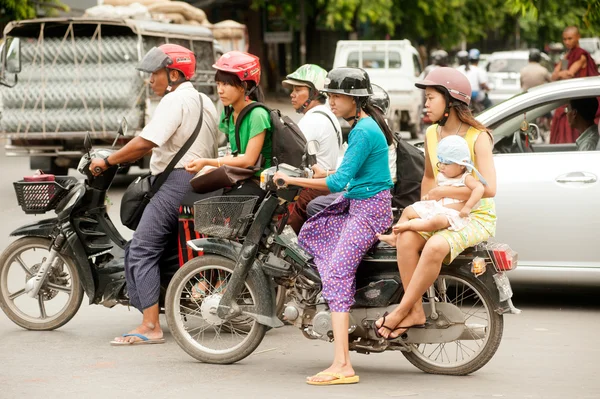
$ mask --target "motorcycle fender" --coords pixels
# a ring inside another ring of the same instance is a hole
[[[51,235],[58,222],[57,218],[51,218],[39,221],[22,226],[10,233],[10,236],[42,237],[49,238]]]
[[[490,295],[494,302],[494,311],[499,314],[503,314],[509,312],[506,302],[501,302],[499,292],[494,281],[493,276],[495,274],[495,270],[492,265],[488,265],[485,272],[481,275],[476,277],[471,271],[471,261],[466,261],[459,264],[454,263],[449,266],[443,266],[446,267],[456,267],[460,269],[461,274],[479,280],[484,286]]]
[[[89,299],[89,303],[93,304],[95,299],[96,289],[94,277],[92,274],[92,270],[89,259],[87,257],[84,249],[76,233],[71,231],[61,251],[62,254],[72,257],[76,267],[77,267],[84,290]]]
[[[258,281],[257,287],[257,303],[262,305],[257,309],[258,313],[255,317],[260,324],[275,328],[283,326],[283,323],[279,320],[275,314],[274,299],[273,294],[272,283],[262,271],[259,261],[255,260],[248,275]],[[226,257],[235,262],[243,246],[239,243],[219,238],[207,238],[188,241],[187,245],[191,248],[200,253],[218,255]]]

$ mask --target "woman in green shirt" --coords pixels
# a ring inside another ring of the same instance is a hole
[[[201,194],[190,191],[184,199],[180,208],[179,219],[179,243],[180,265],[198,255],[185,244],[188,240],[199,237],[194,230],[193,204],[198,200],[221,195],[247,195],[260,197],[256,204],[260,204],[266,193],[260,187],[259,178],[262,168],[270,167],[272,146],[271,131],[271,122],[269,114],[264,108],[259,107],[255,108],[243,118],[240,128],[240,149],[237,148],[235,133],[235,123],[242,110],[249,104],[255,101],[262,102],[263,96],[259,85],[261,72],[259,58],[253,55],[236,51],[223,54],[213,66],[217,70],[215,78],[219,96],[225,108],[220,119],[219,129],[226,134],[234,155],[216,158],[199,158],[189,163],[185,168],[189,173],[197,173],[206,166],[217,167],[228,165],[245,168],[255,166],[261,154],[263,163],[260,170],[254,178],[248,179],[232,187],[209,193]]]
[[[254,109],[245,117],[240,126],[240,148],[236,148],[235,125],[238,116],[247,105],[255,101],[262,101],[262,93],[259,85],[261,72],[259,58],[253,55],[237,51],[233,51],[223,54],[213,66],[217,71],[215,78],[220,99],[225,107],[218,128],[227,135],[233,154],[214,159],[206,158],[200,158],[191,162],[186,166],[186,170],[191,173],[196,173],[207,166],[218,167],[225,165],[247,168],[255,165],[262,154],[263,163],[257,177],[264,168],[270,167],[272,146],[271,133],[271,123],[269,114],[264,108],[258,107]],[[253,179],[248,179],[235,188],[235,195],[257,195],[263,198],[265,193],[261,190],[257,180]]]

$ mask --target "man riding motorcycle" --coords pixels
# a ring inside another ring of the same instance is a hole
[[[150,73],[150,84],[153,91],[162,98],[156,109],[152,119],[139,135],[118,151],[103,159],[92,159],[89,170],[97,176],[112,165],[135,161],[151,151],[150,170],[153,176],[160,174],[193,132],[200,117],[201,107],[200,100],[204,111],[204,122],[196,141],[178,163],[147,206],[125,254],[125,265],[128,294],[132,305],[143,313],[142,323],[130,332],[112,341],[111,345],[125,345],[141,343],[164,343],[162,330],[159,323],[159,303],[160,283],[159,262],[166,243],[177,227],[178,208],[184,196],[190,189],[189,181],[193,177],[182,167],[197,157],[215,157],[217,153],[217,113],[212,101],[194,88],[190,81],[195,72],[196,60],[193,52],[179,45],[165,44],[148,52],[137,67],[140,71]]]

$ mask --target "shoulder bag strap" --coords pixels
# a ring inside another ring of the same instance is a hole
[[[263,103],[257,102],[253,102],[244,107],[238,116],[236,120],[235,127],[235,135],[236,145],[237,151],[232,155],[237,156],[241,151],[241,144],[240,131],[241,123],[246,115],[250,113],[254,109],[258,107],[262,107],[268,110],[268,109]]]
[[[327,117],[331,123],[337,136],[338,143],[338,147],[341,147],[342,143],[341,136],[341,132],[337,130],[335,124],[328,114],[325,112],[316,110],[312,112],[315,113],[321,114]]]
[[[159,176],[152,186],[152,193],[155,194],[166,180],[171,172],[179,161],[188,150],[195,141],[199,133],[201,127],[203,123],[203,102],[201,94],[200,96],[200,117],[197,126],[192,134],[181,148],[176,154],[170,162],[166,168]]]

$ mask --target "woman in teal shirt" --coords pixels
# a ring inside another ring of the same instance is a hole
[[[389,189],[393,186],[388,163],[388,147],[392,142],[393,136],[380,111],[369,103],[368,99],[373,93],[368,75],[363,69],[343,67],[331,70],[327,77],[329,81],[324,90],[329,95],[329,102],[334,114],[353,123],[348,138],[348,146],[341,165],[336,171],[325,178],[315,179],[293,178],[279,172],[273,177],[282,179],[288,184],[309,188],[339,192],[347,188],[346,192],[325,209],[308,220],[301,229],[298,238],[299,244],[313,256],[322,280],[322,295],[327,301],[331,312],[335,347],[333,364],[322,372],[308,378],[307,383],[314,385],[325,385],[355,383],[359,380],[350,362],[348,344],[349,310],[354,302],[356,270],[363,256],[377,240],[377,234],[385,232],[392,223],[391,196]]]
[[[217,71],[215,78],[220,99],[225,107],[219,127],[228,137],[233,154],[214,159],[206,158],[199,158],[189,163],[185,169],[191,173],[196,173],[206,166],[218,167],[225,165],[247,168],[255,165],[261,154],[263,158],[263,167],[269,167],[271,163],[272,142],[271,137],[271,123],[269,114],[264,108],[258,107],[245,116],[240,126],[240,149],[236,148],[235,125],[238,116],[245,107],[255,101],[262,101],[262,93],[259,85],[261,72],[259,58],[253,55],[237,51],[231,51],[222,55],[213,66]],[[248,179],[235,188],[235,195],[257,195],[264,198],[264,191],[260,189],[259,183],[253,179]],[[261,176],[259,171],[256,176]]]

